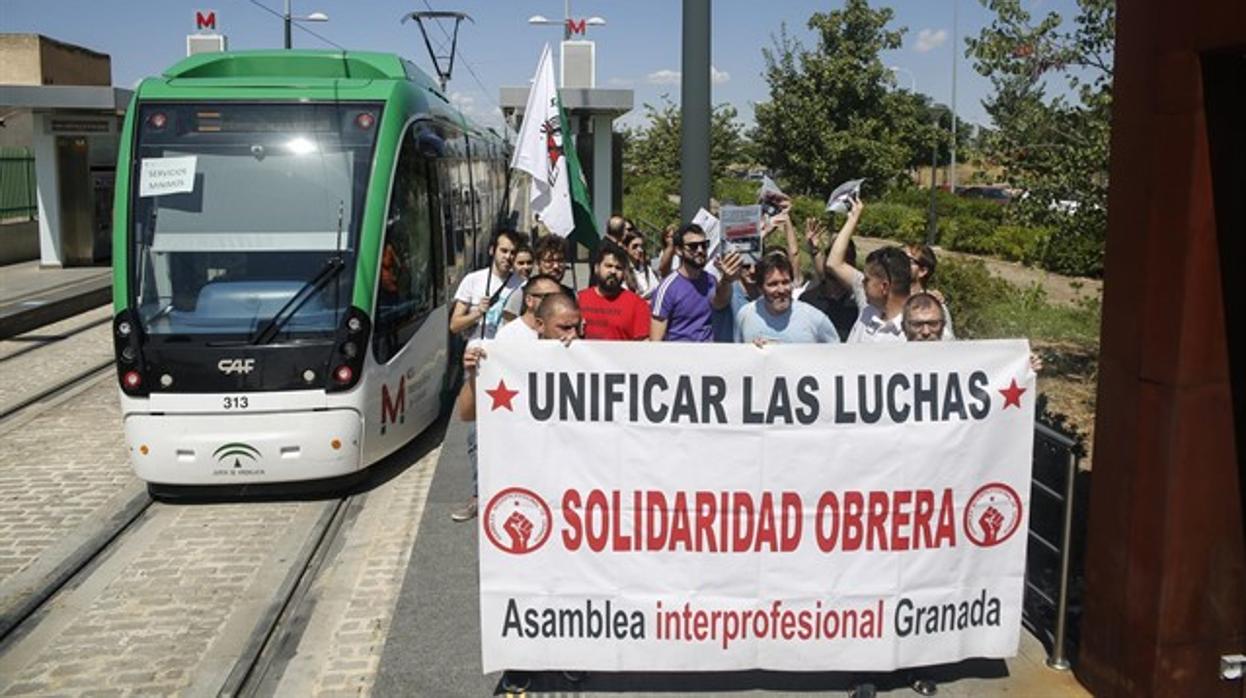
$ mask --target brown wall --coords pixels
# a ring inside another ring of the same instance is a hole
[[[0,84],[19,85],[64,85],[111,86],[110,56],[81,47],[33,34],[0,34]]]
[[[1242,233],[1217,226],[1202,77],[1202,55],[1211,50],[1246,50],[1246,1],[1186,0],[1177,12],[1171,0],[1129,0],[1118,3],[1108,235],[1097,422],[1087,559],[1087,586],[1078,677],[1097,696],[1244,696],[1243,683],[1218,680],[1219,656],[1246,650],[1246,565],[1239,459],[1234,436],[1235,425],[1218,236]],[[1241,264],[1237,258],[1226,260],[1228,270]]]

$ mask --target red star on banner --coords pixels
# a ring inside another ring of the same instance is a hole
[[[1020,409],[1021,404],[1020,397],[1028,390],[1018,386],[1015,377],[1008,388],[998,390],[1003,396],[1005,400],[1002,410],[1010,406],[1015,406]]]
[[[500,380],[498,386],[493,389],[484,391],[493,400],[491,411],[503,408],[513,412],[512,400],[518,393],[518,391],[508,389],[503,380]]]

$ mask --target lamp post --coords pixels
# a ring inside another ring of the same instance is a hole
[[[957,129],[957,96],[958,32],[958,0],[952,0],[953,10],[952,61],[951,102],[951,134],[949,180],[949,192],[955,195],[956,183],[956,151]]]
[[[914,73],[909,69],[898,66],[888,66],[888,70],[894,73],[901,73],[899,72],[907,73],[910,79],[910,92],[916,95],[916,82]]]
[[[541,15],[534,15],[528,19],[528,23],[534,25],[539,25],[554,26],[559,25],[563,26],[564,32],[564,41],[571,41],[572,33],[572,18],[571,13],[570,0],[564,0],[564,18],[561,22],[549,19]],[[585,26],[601,26],[606,24],[605,20],[599,16],[594,16],[588,18],[583,21],[580,31],[583,32]]]
[[[292,26],[293,22],[326,22],[330,19],[324,12],[315,12],[306,16],[293,16],[291,8],[291,0],[285,0],[284,5],[283,19],[284,31],[284,49],[292,49]]]

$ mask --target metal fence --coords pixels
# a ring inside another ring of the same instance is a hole
[[[1070,668],[1069,658],[1076,656],[1084,570],[1083,557],[1089,473],[1080,472],[1079,463],[1083,448],[1080,436],[1039,421],[1035,423],[1035,432],[1023,617],[1023,623],[1049,648],[1048,666],[1064,671]]]
[[[33,220],[37,213],[34,156],[27,147],[0,147],[0,219],[20,219]]]

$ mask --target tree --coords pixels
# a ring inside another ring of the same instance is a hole
[[[891,89],[893,77],[880,58],[880,52],[899,48],[905,28],[888,29],[894,11],[888,8],[872,9],[867,0],[847,0],[843,9],[813,14],[806,25],[817,34],[817,47],[808,50],[782,27],[771,48],[763,49],[770,100],[755,106],[756,128],[752,135],[764,164],[780,172],[787,186],[796,192],[824,195],[844,180],[862,177],[869,179],[867,186],[877,192],[906,181],[908,167],[918,161],[929,162],[932,123],[921,97]]]
[[[1070,26],[1056,12],[1049,13],[1036,23],[1018,0],[981,0],[996,17],[976,38],[967,39],[967,55],[974,59],[975,70],[991,80],[995,93],[983,103],[996,128],[983,142],[986,153],[1004,168],[1009,182],[1026,192],[1011,213],[1024,225],[1049,227],[1053,232],[1040,261],[1046,268],[1074,274],[1101,274],[1105,236],[1115,13],[1115,0],[1077,0],[1078,12]],[[1047,89],[1062,82],[1073,96],[1047,96]]]
[[[678,182],[680,177],[681,112],[679,107],[664,94],[658,107],[647,103],[643,105],[647,122],[643,128],[625,130],[624,139],[624,168],[628,175],[644,177],[658,177],[669,182]],[[711,178],[716,179],[725,175],[730,165],[740,163],[746,156],[746,144],[743,134],[743,125],[737,120],[738,112],[734,107],[724,103],[715,106],[711,117]]]
[[[667,224],[679,222],[678,194],[680,177],[681,114],[678,106],[663,94],[658,107],[647,103],[643,106],[647,122],[643,127],[623,130],[623,185],[624,215],[634,219],[646,230],[654,234]],[[737,119],[737,109],[727,104],[715,105],[711,118],[711,181],[717,181],[726,175],[731,165],[750,161],[749,144],[743,135],[743,126]],[[654,245],[660,241],[655,236]]]

